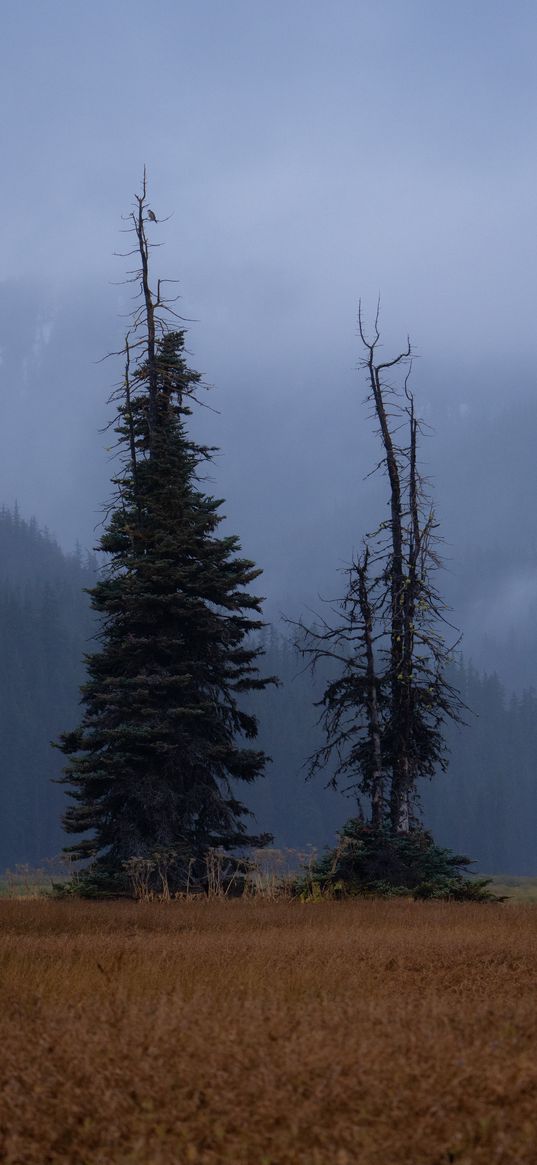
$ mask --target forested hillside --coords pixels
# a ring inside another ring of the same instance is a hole
[[[22,521],[17,512],[1,511],[0,520],[0,868],[23,862],[37,863],[58,853],[64,843],[59,818],[66,795],[51,780],[61,773],[61,756],[51,748],[50,741],[76,718],[83,669],[82,654],[92,631],[87,599],[82,589],[91,581],[96,564],[90,559],[84,561],[80,555],[66,556],[48,534],[39,530],[35,522]]]
[[[66,802],[65,791],[51,780],[61,772],[63,758],[49,743],[77,719],[83,654],[91,643],[92,625],[85,588],[94,580],[95,561],[77,554],[65,555],[51,536],[6,509],[0,516],[0,868],[24,862],[38,863],[58,853],[65,841],[59,819]],[[449,729],[451,760],[448,773],[421,787],[425,818],[438,841],[472,856],[484,871],[535,874],[535,836],[537,832],[537,696],[532,689],[514,697],[505,692],[497,676],[484,676],[461,661],[453,677],[469,708],[466,727]],[[260,744],[272,758],[266,777],[247,790],[246,801],[256,814],[259,828],[274,833],[277,845],[299,849],[331,843],[336,830],[353,811],[353,803],[342,794],[325,788],[322,777],[306,782],[304,764],[319,738],[314,703],[321,691],[321,679],[314,682],[285,634],[273,630],[265,633],[266,673],[279,675],[282,686],[251,696],[250,705],[260,718]]]
[[[452,726],[446,731],[451,754],[448,772],[420,784],[425,823],[430,826],[437,841],[474,858],[480,871],[536,874],[535,839],[537,832],[537,694],[531,689],[518,696],[507,695],[498,677],[481,675],[461,660],[450,677],[467,704],[466,727]],[[311,678],[287,639],[274,634],[267,640],[268,668],[279,672],[284,684],[262,695],[261,743],[274,760],[265,781],[252,788],[249,800],[264,827],[272,831],[280,844],[301,848],[308,842],[320,847],[332,839],[335,829],[351,815],[355,803],[339,793],[324,789],[321,777],[305,782],[304,762],[318,740],[317,713],[313,703],[321,688],[320,680],[314,688]]]

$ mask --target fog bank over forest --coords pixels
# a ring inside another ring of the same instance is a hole
[[[294,613],[339,589],[337,572],[382,513],[382,485],[367,476],[378,455],[357,366],[356,314],[359,296],[370,319],[382,294],[382,328],[387,354],[398,349],[409,332],[418,355],[413,377],[418,409],[433,430],[421,453],[433,483],[449,567],[445,583],[469,656],[516,688],[537,681],[535,618],[537,583],[534,458],[536,349],[535,156],[528,146],[537,108],[534,4],[521,0],[513,11],[500,1],[439,7],[422,0],[322,4],[321,0],[268,4],[160,1],[158,18],[139,0],[125,7],[98,1],[89,8],[30,0],[4,14],[0,83],[8,117],[3,140],[5,237],[0,302],[1,373],[7,396],[0,431],[0,500],[52,529],[64,548],[93,545],[111,468],[108,438],[99,432],[111,415],[105,397],[122,372],[119,361],[97,361],[121,345],[134,288],[121,282],[129,268],[129,236],[121,233],[146,162],[153,208],[164,221],[156,231],[155,274],[178,279],[179,310],[190,323],[192,362],[215,388],[194,424],[223,451],[214,466],[215,490],[225,497],[229,524],[263,569],[268,614]]]
[[[274,620],[320,606],[319,596],[335,597],[341,592],[341,570],[366,533],[384,516],[385,495],[381,477],[367,476],[376,463],[377,453],[352,313],[349,308],[348,335],[340,347],[323,338],[322,351],[270,348],[255,355],[247,336],[241,353],[219,352],[214,326],[192,322],[189,340],[194,363],[214,387],[202,398],[211,408],[197,410],[196,431],[221,448],[213,465],[214,492],[224,497],[229,528],[239,532],[246,552],[263,566],[262,590],[267,596],[267,615]],[[534,370],[529,361],[490,360],[421,351],[418,343],[413,379],[418,407],[427,425],[422,441],[422,461],[433,485],[445,547],[441,586],[453,606],[453,621],[463,631],[465,656],[487,671],[498,671],[509,687],[520,688],[537,682],[537,529],[530,504],[537,485],[532,435],[537,423]],[[98,360],[121,343],[125,288],[80,286],[76,292],[47,295],[42,286],[22,281],[1,287],[0,340],[4,380],[14,387],[1,436],[0,494],[8,506],[17,501],[25,517],[36,516],[68,549],[94,547],[103,506],[109,494],[113,436],[102,431],[111,413],[105,399],[121,371],[121,359]],[[21,438],[30,456],[20,458]]]

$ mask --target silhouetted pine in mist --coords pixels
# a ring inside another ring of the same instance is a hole
[[[114,481],[116,491],[99,547],[108,558],[103,575],[91,591],[92,606],[101,619],[100,645],[87,659],[88,679],[82,689],[83,717],[79,728],[61,735],[61,749],[70,760],[64,777],[72,803],[64,818],[67,831],[79,837],[69,849],[75,858],[92,859],[84,881],[89,884],[102,879],[118,890],[126,883],[125,869],[131,862],[165,856],[171,889],[204,881],[207,850],[218,846],[228,851],[266,844],[269,835],[247,830],[248,811],[237,790],[263,774],[267,757],[254,743],[257,731],[256,716],[242,708],[243,693],[264,688],[269,681],[258,674],[259,647],[250,636],[261,628],[260,599],[248,590],[261,572],[250,560],[241,557],[238,537],[220,534],[221,502],[201,488],[211,451],[192,441],[187,426],[201,378],[186,363],[184,330],[170,330],[161,319],[160,283],[154,297],[148,286],[146,223],[152,218],[146,204],[145,187],[132,223],[140,255],[141,308],[134,318],[134,336],[126,340],[126,375],[115,397],[120,466]]]

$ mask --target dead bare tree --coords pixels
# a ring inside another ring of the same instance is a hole
[[[347,587],[345,595],[339,604],[331,606],[332,621],[321,617],[315,625],[307,627],[301,622],[297,626],[297,646],[314,671],[322,663],[332,670],[338,669],[339,674],[326,683],[320,706],[320,723],[324,731],[325,742],[310,758],[309,775],[322,771],[336,757],[335,769],[328,783],[335,788],[344,779],[346,791],[368,798],[371,804],[372,823],[380,827],[384,819],[386,806],[386,786],[383,760],[384,706],[386,698],[386,680],[377,673],[376,647],[379,636],[376,628],[379,598],[378,580],[370,581],[368,575],[370,551],[366,545],[363,553],[347,570]]]
[[[366,333],[360,308],[357,328],[366,353],[362,361],[368,379],[368,395],[383,451],[377,468],[386,472],[389,489],[389,517],[365,540],[363,551],[347,571],[347,590],[341,603],[331,607],[332,618],[324,618],[312,628],[300,624],[297,645],[314,668],[323,660],[340,670],[337,678],[328,681],[320,704],[325,743],[311,756],[310,773],[318,772],[336,757],[335,771],[329,783],[337,784],[342,776],[350,778],[348,787],[369,798],[371,826],[388,828],[392,832],[407,832],[419,822],[418,781],[447,765],[442,729],[446,719],[460,720],[463,704],[445,675],[456,642],[447,645],[444,633],[453,634],[446,607],[434,584],[435,571],[441,564],[438,549],[437,523],[425,480],[418,467],[418,442],[422,427],[416,417],[413,394],[409,386],[412,364],[411,342],[391,360],[379,360],[380,334],[378,309],[370,338]]]

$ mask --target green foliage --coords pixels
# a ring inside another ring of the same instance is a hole
[[[495,897],[488,892],[489,880],[474,880],[464,876],[463,872],[471,863],[468,858],[436,845],[428,832],[422,829],[394,834],[386,827],[375,828],[358,819],[350,819],[339,832],[337,845],[312,864],[297,886],[299,894],[314,899],[319,897],[378,896],[407,896],[419,899],[440,899],[460,901],[489,901]]]
[[[504,897],[490,892],[491,878],[474,879],[460,877],[454,878],[440,878],[436,881],[424,882],[417,887],[413,895],[414,898],[424,900],[428,899],[447,900],[462,902],[504,901]]]
[[[96,865],[86,870],[81,870],[74,873],[70,880],[62,882],[52,882],[52,888],[53,896],[57,898],[78,898],[91,900],[112,899],[131,896],[130,886],[127,876],[122,872],[111,869],[107,870]]]

